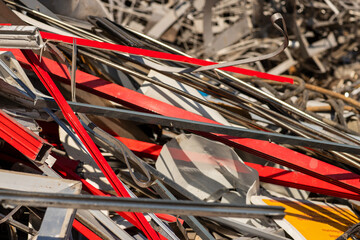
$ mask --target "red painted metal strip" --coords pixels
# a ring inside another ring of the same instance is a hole
[[[359,194],[337,186],[325,181],[323,181],[305,174],[299,172],[280,169],[272,167],[264,166],[257,164],[245,162],[246,165],[253,168],[259,172],[260,181],[279,185],[289,187],[306,190],[311,192],[337,197],[358,200],[360,200],[360,196]],[[350,172],[347,174],[340,174],[345,178],[350,177],[350,178],[354,175]]]
[[[162,146],[158,145],[152,143],[142,142],[135,140],[117,136],[113,136],[122,142],[137,155],[141,157],[145,157],[150,158],[156,160],[162,148]]]
[[[66,119],[75,131],[85,146],[88,151],[95,161],[103,173],[118,195],[125,197],[131,197],[127,191],[102,155],[86,131],[81,124],[79,120],[74,113],[58,89],[48,73],[44,68],[45,67],[43,63],[39,61],[35,54],[30,50],[22,50],[22,52],[27,59],[36,75],[37,75],[48,91],[55,100],[59,106]],[[160,239],[156,233],[152,228],[145,218],[142,213],[133,213],[138,220],[141,224],[141,230],[145,233],[148,238],[153,239]]]
[[[132,47],[127,46],[108,43],[101,42],[79,38],[75,38],[77,45],[108,50],[117,51],[130,54],[150,57],[160,59],[188,63],[196,65],[205,66],[217,64],[217,63],[189,57],[167,53]],[[266,73],[256,71],[252,70],[235,67],[225,67],[220,69],[222,70],[256,77],[275,81],[293,83],[293,79],[285,77],[273,75]],[[73,37],[66,36],[60,35],[53,33],[44,32],[40,32],[41,36],[46,39],[56,41],[72,44],[73,42]]]
[[[23,154],[29,159],[34,160],[40,161],[46,159],[41,159],[47,156],[52,146],[45,141],[41,138],[29,130],[25,127],[18,123],[4,112],[0,110],[0,138],[4,139],[7,142]]]
[[[92,240],[102,240],[102,238],[101,238],[81,223],[75,219],[74,219],[73,223],[73,227],[79,232],[87,238],[87,239]]]
[[[321,180],[325,181],[354,192],[360,194],[360,176],[349,172],[343,169],[311,157],[273,143],[270,143],[265,141],[235,137],[205,133],[199,133],[202,135],[211,139],[216,140],[228,145],[239,149],[272,162],[279,164]],[[341,179],[339,176],[343,174],[350,176],[346,179]]]
[[[175,222],[177,221],[181,223],[182,225],[184,222],[184,220],[180,218],[178,218],[174,216],[166,214],[156,213],[158,214],[155,214],[157,217],[163,220],[170,222]]]
[[[330,182],[336,185],[360,194],[360,183],[358,175],[354,175],[352,179],[337,179],[338,174],[348,174],[348,172],[342,169],[316,159],[275,144],[264,141],[258,140],[205,133],[197,133],[214,140],[222,142],[228,145],[245,151],[270,161],[275,162],[324,181]],[[104,80],[81,71],[77,71],[76,76],[77,87],[94,94],[136,110],[156,113],[162,115],[197,121],[220,124],[211,120],[201,116],[173,106],[146,96],[142,94]],[[42,59],[46,64],[54,79],[70,84],[70,77],[64,71],[65,67],[55,61],[44,58]],[[23,59],[14,52],[14,54],[20,62]]]

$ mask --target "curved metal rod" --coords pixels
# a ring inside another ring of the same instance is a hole
[[[268,59],[273,57],[284,51],[285,49],[288,45],[289,40],[285,22],[283,17],[280,13],[276,13],[271,16],[271,21],[273,26],[284,36],[284,40],[280,47],[278,49],[271,53],[255,57],[252,57],[235,61],[223,63],[212,65],[207,66],[203,66],[191,71],[192,72],[198,72],[202,71],[209,70],[226,67],[243,64],[259,61]],[[275,22],[279,20],[283,21],[282,22],[283,28]]]
[[[129,149],[119,140],[115,138],[98,127],[92,122],[87,118],[85,114],[78,113],[79,117],[84,124],[85,129],[87,130],[94,141],[100,146],[112,153],[120,160],[122,155],[127,166],[132,179],[139,186],[143,188],[149,187],[153,182],[152,178],[149,172],[145,167],[142,160],[140,159]],[[147,179],[143,180],[138,179],[132,169],[131,163],[135,165],[139,169],[140,169]]]

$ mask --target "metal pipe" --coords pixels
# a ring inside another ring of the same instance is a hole
[[[277,219],[282,219],[285,215],[283,207],[273,206],[242,205],[201,202],[179,200],[175,201],[169,200],[152,199],[107,197],[52,193],[41,193],[21,191],[0,190],[0,195],[1,203],[10,204],[21,204],[26,206],[43,207],[71,208],[80,209],[105,210],[113,211],[136,212],[153,212],[180,215],[203,216],[219,216],[234,217],[257,218],[264,218],[271,217]]]
[[[74,37],[73,41],[72,58],[71,75],[71,97],[72,101],[76,102],[76,67],[77,51],[76,40]]]

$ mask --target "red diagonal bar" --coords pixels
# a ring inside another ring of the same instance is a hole
[[[217,64],[217,63],[189,57],[167,53],[138,48],[115,44],[101,42],[79,38],[76,38],[76,45],[89,47],[115,51],[154,58],[166,60],[182,62],[196,65],[205,66]],[[266,73],[256,71],[252,70],[235,67],[225,67],[219,69],[225,71],[242,74],[275,81],[293,83],[293,79],[285,77],[273,75]],[[42,37],[49,40],[58,41],[66,43],[73,44],[73,37],[66,36],[60,35],[53,33],[44,32],[40,32]]]
[[[55,84],[52,80],[43,62],[40,62],[36,55],[30,50],[22,50],[22,52],[31,66],[33,70],[39,78],[46,88],[51,95],[55,100],[59,106],[64,116],[69,123],[77,134],[90,154],[93,158],[115,191],[119,196],[126,197],[131,197],[127,191],[111,168],[98,149],[86,131],[81,124],[79,120],[76,116]],[[141,213],[132,213],[139,222],[142,230],[149,239],[160,239],[156,233],[152,228],[145,218]]]
[[[222,135],[217,135],[209,133],[199,133],[200,135],[205,136],[211,139],[222,142],[228,145],[245,151],[270,161],[277,163],[327,182],[328,182],[356,193],[360,193],[360,184],[358,175],[354,175],[352,179],[337,179],[338,174],[347,174],[350,173],[342,169],[308,156],[278,145],[264,141],[245,138],[234,137]],[[77,87],[94,94],[123,105],[140,111],[151,112],[166,116],[203,122],[220,124],[201,116],[146,96],[142,94],[104,80],[81,71],[77,71],[76,76]],[[45,62],[54,79],[70,84],[70,76],[64,71],[65,67],[58,63],[49,59],[43,58],[44,64]],[[22,56],[14,52],[18,60],[26,64]]]

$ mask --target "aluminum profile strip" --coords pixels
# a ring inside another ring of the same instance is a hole
[[[30,49],[34,49],[38,50],[44,47],[44,43],[37,27],[31,26],[6,26],[0,25],[0,46],[7,48]]]

